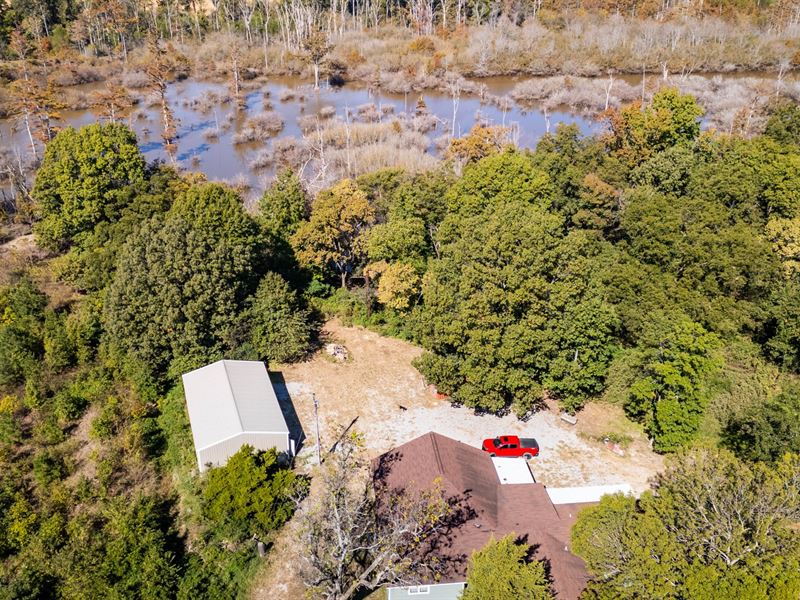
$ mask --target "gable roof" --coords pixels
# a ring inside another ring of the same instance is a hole
[[[182,377],[195,447],[198,451],[242,433],[262,432],[285,433],[289,431],[264,363],[259,361],[221,360],[185,374]]]
[[[568,550],[570,529],[578,510],[560,514],[550,499],[545,487],[539,483],[501,484],[490,456],[481,450],[435,433],[427,433],[381,456],[375,463],[377,477],[391,490],[418,492],[429,488],[437,480],[446,497],[462,498],[472,511],[472,517],[447,533],[447,543],[440,546],[438,552],[450,567],[442,575],[442,582],[464,581],[468,559],[472,552],[483,548],[493,536],[496,540],[512,532],[535,548],[535,557],[546,562],[558,599],[575,600],[584,589],[589,578],[582,560]]]

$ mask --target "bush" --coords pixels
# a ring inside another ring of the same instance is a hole
[[[117,434],[121,421],[120,406],[120,402],[118,398],[112,396],[107,398],[97,417],[92,421],[89,432],[90,437],[100,440],[108,439]]]
[[[214,524],[218,534],[233,536],[241,540],[255,536],[264,537],[287,521],[295,510],[292,498],[306,488],[306,481],[289,469],[280,464],[278,454],[274,448],[267,451],[257,451],[247,444],[229,459],[226,466],[210,469],[203,494],[203,511],[206,518]]]
[[[43,343],[44,347],[44,356],[45,364],[56,373],[60,372],[73,364],[75,360],[75,349],[70,339],[65,326],[65,318],[63,314],[56,313],[52,311],[48,311],[45,318]]]
[[[781,394],[761,404],[754,406],[732,419],[723,434],[723,438],[725,445],[742,457],[752,460],[775,461],[788,452],[800,454],[800,386],[792,386]]]
[[[0,289],[0,385],[15,385],[21,383],[28,376],[36,372],[38,362],[44,351],[42,336],[44,320],[44,310],[48,299],[29,279],[24,279],[15,285],[7,288]]]
[[[262,280],[252,299],[245,318],[250,332],[250,340],[259,357],[266,361],[287,362],[299,359],[308,350],[311,330],[309,312],[301,307],[296,294],[280,276],[274,273],[268,273]]]
[[[66,423],[76,420],[80,418],[88,405],[88,402],[86,398],[69,389],[65,389],[57,392],[53,399],[53,407],[54,413],[62,423]]]
[[[66,466],[61,456],[54,450],[50,448],[45,448],[36,454],[33,461],[33,473],[36,480],[39,485],[44,488],[50,484],[63,478],[66,473]]]

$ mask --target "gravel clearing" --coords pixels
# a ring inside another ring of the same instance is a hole
[[[343,345],[348,353],[348,360],[341,362],[322,351],[304,363],[274,367],[271,375],[280,399],[289,401],[307,438],[295,463],[300,470],[316,465],[316,440],[313,396],[317,398],[323,451],[330,449],[344,428],[350,426],[364,433],[367,450],[372,457],[428,432],[433,431],[478,447],[484,438],[509,433],[536,437],[541,455],[529,461],[536,480],[552,487],[628,483],[637,493],[648,487],[648,479],[662,467],[662,458],[653,453],[641,432],[627,421],[617,407],[595,403],[588,406],[578,416],[575,427],[561,421],[555,408],[537,413],[524,423],[512,416],[477,415],[467,408],[452,406],[446,399],[438,398],[410,362],[423,351],[401,340],[384,337],[361,328],[345,327],[335,320],[325,326],[326,341]],[[304,589],[297,572],[299,558],[304,550],[297,547],[298,519],[293,519],[279,534],[267,560],[254,580],[249,596],[251,600],[304,597]],[[633,437],[623,456],[617,456],[596,439],[612,430]],[[312,484],[311,497],[320,491]]]
[[[362,328],[346,327],[333,320],[325,327],[326,338],[345,347],[351,357],[345,362],[340,362],[322,352],[306,362],[277,368],[273,376],[280,395],[289,396],[307,438],[299,458],[313,463],[316,459],[316,438],[312,396],[319,402],[320,429],[323,451],[330,448],[341,431],[349,425],[363,432],[369,453],[376,456],[431,430],[478,447],[484,438],[502,434],[517,434],[536,438],[540,446],[540,455],[529,462],[535,478],[548,486],[570,486],[627,483],[638,493],[648,488],[648,479],[663,467],[662,458],[651,451],[645,438],[634,429],[633,441],[626,449],[624,457],[616,455],[595,438],[594,433],[603,430],[607,418],[611,432],[614,423],[624,422],[617,407],[596,404],[578,415],[578,426],[562,422],[555,410],[540,411],[524,422],[511,415],[500,417],[476,414],[470,409],[452,406],[449,401],[438,397],[410,363],[422,351],[418,348],[400,340],[384,337]]]

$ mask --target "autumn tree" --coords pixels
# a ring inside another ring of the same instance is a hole
[[[319,78],[320,68],[330,50],[330,45],[328,35],[320,28],[313,28],[305,37],[302,42],[303,49],[309,62],[312,66],[314,74],[314,89],[319,90]]]
[[[64,107],[55,88],[50,84],[43,86],[32,78],[25,77],[14,81],[9,85],[11,96],[11,112],[21,118],[30,142],[31,151],[35,160],[38,160],[38,152],[36,142],[46,145],[54,138],[58,129],[55,124],[61,117],[60,112]]]
[[[162,137],[170,157],[174,153],[177,134],[177,121],[167,98],[167,88],[169,83],[179,71],[185,68],[186,59],[171,47],[164,48],[156,37],[151,34],[148,40],[148,50],[149,58],[145,65],[145,73],[148,78],[148,83],[150,91],[155,94],[161,107],[162,123]]]
[[[632,166],[639,164],[654,154],[673,147],[693,142],[701,132],[699,119],[703,113],[693,96],[679,93],[677,89],[665,88],[660,90],[654,95],[650,104],[643,106],[640,102],[636,102],[617,111],[610,110],[608,119],[611,131],[608,140],[609,149],[624,162]]]
[[[115,122],[123,117],[130,109],[133,105],[133,99],[124,87],[113,83],[107,83],[105,89],[94,92],[92,106],[101,116],[111,122]]]
[[[348,279],[355,269],[360,267],[366,252],[361,235],[374,221],[375,213],[366,196],[352,181],[346,179],[330,189],[320,193],[314,203],[309,220],[301,223],[291,240],[301,264],[322,269],[332,267],[339,275],[342,288],[346,288]]]
[[[460,138],[452,139],[447,151],[447,155],[465,164],[476,161],[499,152],[511,143],[509,128],[495,126],[475,125],[468,134]]]

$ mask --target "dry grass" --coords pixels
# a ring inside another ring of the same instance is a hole
[[[338,120],[317,121],[314,127],[304,132],[305,142],[309,158],[309,168],[305,175],[310,190],[314,192],[324,188],[345,177],[354,177],[387,167],[401,168],[412,174],[433,169],[439,160],[428,151],[431,144],[430,139],[415,129],[420,125],[415,119],[392,118],[378,122],[354,122]],[[365,108],[363,113],[371,113],[371,108]]]
[[[246,121],[241,131],[233,136],[233,140],[234,144],[262,141],[278,134],[283,129],[284,125],[283,118],[276,112],[268,111],[252,117]]]

